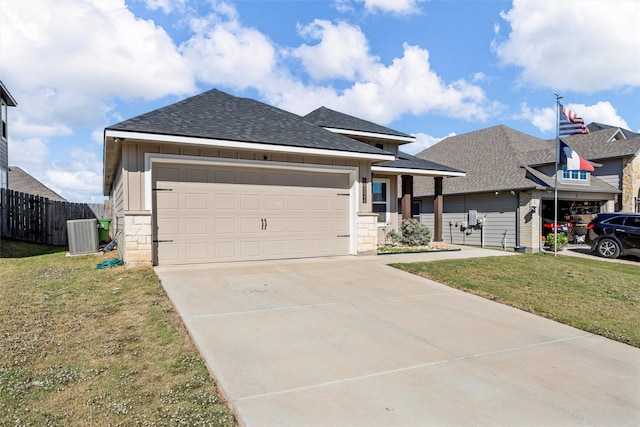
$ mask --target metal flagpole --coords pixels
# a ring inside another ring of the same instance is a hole
[[[563,98],[560,94],[555,94],[556,98],[556,131],[555,154],[555,174],[554,197],[554,256],[557,256],[557,249],[558,247],[557,242],[558,214],[558,181],[559,153],[559,143],[560,139],[559,135],[560,109],[560,104],[559,100]]]

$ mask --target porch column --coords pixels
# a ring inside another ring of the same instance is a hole
[[[412,218],[411,214],[412,210],[413,186],[413,175],[401,175],[402,197],[401,203],[402,213],[402,220],[403,222]]]
[[[443,240],[443,177],[434,177],[434,227],[433,242],[442,242]]]

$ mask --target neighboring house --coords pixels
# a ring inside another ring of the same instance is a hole
[[[444,182],[444,203],[445,241],[456,243],[512,248],[528,252],[538,252],[544,224],[554,220],[555,156],[555,140],[542,140],[501,125],[448,138],[421,152],[418,156],[435,161],[446,161],[449,165],[465,170],[467,176]],[[582,220],[597,212],[619,210],[637,210],[632,201],[638,197],[640,182],[640,138],[626,139],[626,134],[617,128],[604,127],[587,135],[576,135],[562,139],[584,158],[596,165],[594,173],[560,170],[558,177],[558,216],[561,222],[575,215],[585,215]],[[429,226],[433,221],[430,201],[433,183],[429,178],[420,178],[415,182],[414,197],[418,200],[423,200],[421,220]]]
[[[8,107],[14,107],[18,104],[0,80],[0,189],[6,189],[8,185]]]
[[[305,118],[251,99],[234,97],[218,90],[212,90],[106,128],[104,134],[104,194],[109,196],[113,204],[113,225],[118,230],[125,261],[129,264],[149,263],[163,265],[324,256],[372,253],[376,250],[379,229],[398,225],[396,198],[402,196],[410,203],[413,176],[464,176],[462,171],[398,153],[397,146],[415,140],[407,135],[323,108],[315,111]],[[403,195],[395,195],[398,178],[405,182]]]
[[[56,201],[67,202],[64,198],[46,186],[35,178],[19,167],[15,166],[10,166],[8,175],[9,179],[9,184],[8,188],[11,190],[27,194],[46,198],[52,201]]]

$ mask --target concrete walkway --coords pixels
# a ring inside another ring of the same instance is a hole
[[[500,251],[465,248],[460,252],[243,263],[156,269],[159,277],[243,426],[410,426],[433,425],[640,425],[640,350],[408,274],[384,265],[389,262],[510,254]]]

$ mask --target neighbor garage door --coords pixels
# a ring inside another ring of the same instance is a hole
[[[154,245],[157,264],[164,265],[342,255],[350,253],[350,181],[348,173],[332,173],[260,168],[165,164],[161,163],[153,166],[154,222]]]

